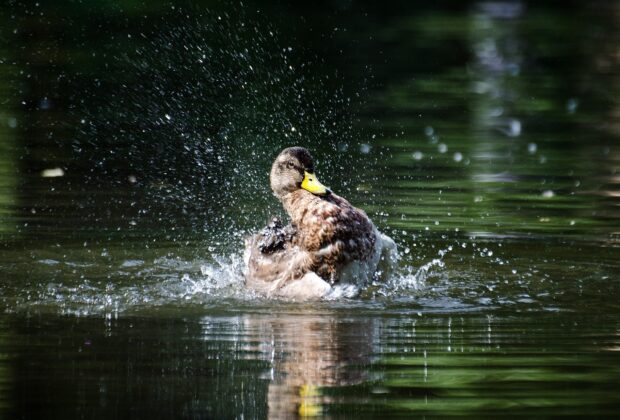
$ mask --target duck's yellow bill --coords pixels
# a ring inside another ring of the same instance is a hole
[[[319,182],[315,175],[315,174],[304,171],[304,178],[301,184],[301,188],[302,188],[314,194],[319,195],[323,195],[327,194],[327,188]]]

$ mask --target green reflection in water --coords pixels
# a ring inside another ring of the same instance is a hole
[[[11,407],[12,381],[14,373],[10,367],[10,359],[7,350],[8,349],[7,345],[11,340],[11,334],[7,331],[5,323],[0,321],[0,417],[4,417],[9,411]]]
[[[0,101],[0,235],[6,234],[14,231],[13,209],[16,205],[17,200],[16,193],[18,170],[15,151],[15,136],[17,121],[14,115],[11,111],[11,101],[6,98],[14,98],[14,93],[11,83],[11,71],[13,67],[7,64],[8,59],[7,55],[4,51],[0,50],[0,97],[4,99]]]
[[[386,201],[368,206],[375,212],[390,208],[389,225],[413,230],[428,229],[432,232],[443,233],[458,231],[475,236],[545,235],[565,238],[578,237],[608,242],[619,221],[614,215],[613,192],[598,192],[604,182],[617,171],[613,146],[610,152],[606,146],[615,142],[615,134],[601,133],[599,128],[608,126],[608,118],[604,111],[616,102],[611,96],[594,94],[603,86],[614,85],[607,75],[592,76],[600,71],[589,67],[605,50],[580,41],[574,34],[563,31],[557,49],[548,53],[561,60],[570,70],[561,77],[547,68],[532,68],[530,61],[538,52],[535,48],[551,49],[547,39],[553,30],[533,27],[546,16],[544,12],[516,7],[508,15],[494,16],[485,2],[472,5],[467,15],[431,12],[401,19],[379,32],[378,38],[396,45],[418,50],[418,72],[410,78],[387,78],[386,87],[372,98],[364,122],[378,121],[379,131],[387,134],[374,142],[390,155],[390,165],[399,180],[387,179],[379,167],[374,174],[378,184],[365,186],[374,192],[389,191],[380,197]],[[555,26],[568,27],[574,22],[574,15],[560,13],[551,17]],[[428,61],[433,59],[442,63],[429,72]],[[567,44],[577,48],[574,54],[564,56]],[[443,55],[432,51],[441,44]],[[582,89],[584,82],[597,87]],[[450,59],[450,47],[456,58]],[[589,106],[579,106],[580,100]]]

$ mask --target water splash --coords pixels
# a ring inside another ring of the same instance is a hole
[[[444,257],[454,248],[450,247],[438,251],[436,257],[425,263],[416,267],[416,266],[409,264],[399,266],[395,273],[390,277],[388,281],[382,284],[378,284],[379,288],[379,294],[389,297],[396,297],[406,295],[416,294],[424,289],[426,284],[426,280],[431,276],[437,273],[445,267]],[[401,258],[407,254],[399,256]]]
[[[168,255],[147,259],[128,258],[111,264],[109,252],[105,251],[95,260],[84,261],[47,258],[41,259],[37,263],[55,280],[42,282],[28,289],[13,290],[7,294],[15,296],[12,302],[3,302],[9,312],[24,311],[49,311],[82,316],[98,314],[115,317],[122,313],[129,313],[165,307],[206,307],[229,300],[251,304],[265,302],[264,298],[245,288],[243,273],[244,264],[240,254],[220,255],[211,255],[208,260]],[[400,297],[414,295],[424,290],[426,279],[438,273],[444,266],[442,251],[438,257],[417,268],[406,265],[401,266],[386,283],[372,285],[366,290],[350,284],[336,285],[325,301],[339,302],[358,299],[365,300],[380,296],[396,299]],[[49,272],[49,267],[54,267],[54,272]],[[98,274],[104,269],[104,275]]]
[[[89,165],[91,174],[84,182],[99,184],[116,184],[133,188],[142,207],[134,220],[139,226],[153,220],[178,229],[169,235],[181,238],[186,231],[221,231],[222,238],[242,229],[256,228],[255,220],[267,220],[280,210],[269,194],[265,173],[278,151],[293,144],[311,145],[314,150],[337,151],[338,144],[363,142],[363,138],[353,128],[354,109],[361,96],[345,92],[342,77],[321,55],[307,50],[287,34],[282,34],[259,13],[241,5],[230,12],[169,10],[162,19],[142,25],[131,34],[133,48],[120,53],[121,59],[109,61],[108,80],[98,82],[100,88],[93,87],[85,92],[84,107],[75,112],[82,123],[75,141],[76,162]],[[322,171],[330,170],[337,162],[328,159],[320,162]],[[248,179],[257,181],[248,189]],[[117,41],[111,41],[110,49],[115,49]],[[223,213],[232,216],[222,220]],[[218,252],[231,251],[220,248]]]

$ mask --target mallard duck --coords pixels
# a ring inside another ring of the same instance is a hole
[[[244,258],[246,263],[245,279],[247,287],[271,296],[279,296],[297,299],[314,299],[324,297],[332,291],[332,286],[338,283],[361,285],[377,277],[385,276],[389,267],[395,261],[396,249],[394,241],[378,231],[365,212],[353,206],[345,199],[337,195],[318,181],[312,156],[304,147],[291,147],[283,150],[274,161],[270,173],[270,183],[273,193],[281,202],[291,221],[286,227],[276,218],[261,232],[247,239]]]

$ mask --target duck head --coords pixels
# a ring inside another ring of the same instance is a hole
[[[288,194],[299,189],[304,189],[316,195],[326,195],[331,192],[319,182],[314,172],[314,165],[312,157],[307,149],[300,147],[291,147],[283,150],[275,160],[272,166],[270,174],[270,182],[271,188],[277,198],[281,199]]]

